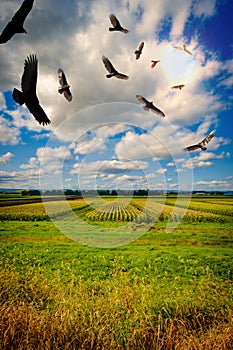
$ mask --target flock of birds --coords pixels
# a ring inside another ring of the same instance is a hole
[[[51,123],[45,112],[41,106],[36,93],[38,62],[36,55],[30,55],[25,59],[24,70],[21,81],[22,92],[15,88],[14,88],[12,96],[16,103],[20,105],[25,104],[30,112],[40,124],[45,125]],[[24,0],[21,6],[3,30],[0,36],[0,44],[4,44],[10,40],[16,33],[27,33],[23,26],[26,18],[33,6],[34,0]],[[58,70],[58,79],[60,86],[57,93],[63,94],[69,103],[72,99],[72,94],[64,72],[60,67]],[[109,59],[103,55],[102,60],[105,67],[109,74],[105,75],[108,79],[114,77],[119,79],[128,80],[129,76],[117,71]],[[150,102],[144,97],[140,95],[136,95],[137,100],[143,105],[144,110],[153,112],[162,117],[165,117],[164,112],[154,105],[152,101]],[[195,149],[207,150],[206,146],[216,133],[213,131],[200,142],[183,149],[188,151],[197,150]],[[112,25],[109,29],[109,31],[117,31],[127,34],[129,31],[121,26],[120,22],[114,14],[110,14],[109,18]],[[141,42],[139,46],[134,52],[136,60],[140,58],[144,46],[144,42]],[[192,56],[192,52],[187,49],[186,45],[181,46],[172,46],[178,50],[182,50]],[[171,89],[180,89],[184,88],[185,84],[173,85]],[[161,60],[151,60],[151,68],[154,68]]]

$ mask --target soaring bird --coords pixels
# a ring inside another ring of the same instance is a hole
[[[3,30],[0,36],[0,44],[6,43],[7,41],[11,39],[14,34],[19,33],[27,33],[23,26],[26,18],[32,8],[34,0],[24,0],[21,6],[12,18],[11,20],[6,26]]]
[[[144,46],[144,42],[141,42],[139,46],[135,52],[134,52],[136,56],[136,60],[139,59],[141,54],[142,54],[142,50]]]
[[[72,99],[72,95],[70,90],[70,86],[67,82],[66,77],[64,72],[60,67],[58,70],[58,77],[60,86],[58,90],[59,93],[62,94],[64,93],[64,97],[70,102]]]
[[[150,111],[163,117],[165,117],[165,114],[159,109],[155,106],[154,105],[152,101],[150,103],[147,99],[140,95],[136,95],[136,97],[140,103],[141,103],[145,106],[142,107],[147,111],[151,110]]]
[[[50,121],[42,108],[39,103],[36,93],[37,75],[37,71],[38,61],[36,55],[30,55],[25,59],[24,70],[22,77],[21,84],[22,92],[15,88],[12,95],[14,99],[19,105],[23,105],[25,103],[30,112],[40,124],[46,125],[50,123]]]
[[[109,31],[119,31],[124,33],[128,33],[129,31],[121,26],[120,22],[119,21],[115,15],[113,14],[111,14],[109,15],[110,21],[113,27],[111,27],[110,26]]]
[[[130,77],[117,71],[112,64],[108,58],[103,55],[102,58],[102,60],[106,69],[108,70],[110,74],[107,74],[106,77],[109,78],[113,77],[113,76],[119,79],[127,80]]]
[[[213,137],[214,137],[215,133],[214,131],[211,131],[208,136],[207,136],[199,143],[189,146],[183,149],[186,151],[190,151],[199,149],[199,148],[205,151],[206,150],[207,150],[206,144],[207,145],[210,141]]]
[[[160,62],[160,60],[151,60],[152,64],[151,63],[151,68],[153,68],[157,65],[156,64]]]
[[[180,90],[186,86],[183,84],[179,84],[181,85],[176,85],[172,86],[172,89],[180,89]]]
[[[193,55],[192,52],[187,49],[186,45],[181,46],[183,47],[177,46],[173,46],[175,49],[184,51],[190,55]]]

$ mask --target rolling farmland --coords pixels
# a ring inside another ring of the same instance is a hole
[[[223,197],[194,196],[186,209],[187,198],[180,198],[175,207],[176,198],[169,197],[142,198],[138,197],[128,198],[124,197],[76,199],[68,201],[52,201],[45,203],[34,203],[8,206],[7,201],[0,209],[1,226],[0,231],[1,250],[0,273],[1,314],[0,323],[1,333],[0,337],[1,349],[110,349],[182,349],[231,349],[233,338],[232,312],[233,308],[232,281],[233,232],[232,228],[233,198]],[[86,224],[91,235],[92,227],[110,231],[116,227],[121,227],[121,234],[128,225],[134,231],[142,227],[146,228],[144,234],[130,243],[113,248],[101,248],[82,245],[65,236],[53,223],[57,220],[66,223],[72,222],[77,217]],[[177,227],[170,233],[166,233],[166,226],[169,220],[177,221]]]
[[[51,218],[68,215],[72,211],[81,216],[83,220],[89,221],[94,221],[100,224],[104,221],[122,222],[127,221],[166,221],[170,218],[175,205],[176,209],[175,215],[172,219],[178,221],[184,216],[183,220],[188,222],[197,221],[217,221],[221,222],[233,216],[233,201],[228,198],[226,202],[216,203],[211,199],[210,204],[206,199],[197,201],[192,200],[187,209],[186,200],[176,203],[176,199],[172,198],[167,199],[165,203],[159,198],[134,198],[130,200],[123,198],[111,200],[105,199],[104,204],[98,199],[92,198],[88,198],[88,200],[80,199],[69,201],[53,201],[46,203],[46,207],[44,202],[12,206],[5,205],[0,208],[0,220],[19,220],[28,221],[33,220],[37,221],[48,220]],[[85,211],[84,216],[82,211]]]

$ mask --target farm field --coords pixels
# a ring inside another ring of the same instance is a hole
[[[194,196],[189,204],[189,210],[184,209],[186,198],[180,199],[172,220],[178,224],[173,231],[168,234],[166,227],[174,208],[175,198],[107,198],[75,199],[67,203],[54,201],[46,203],[46,210],[43,203],[4,206],[0,208],[0,247],[1,251],[0,266],[0,298],[1,302],[0,335],[1,349],[106,349],[110,350],[121,349],[137,350],[150,349],[210,349],[232,349],[233,335],[233,301],[232,278],[233,254],[233,197],[200,197]],[[130,234],[125,228],[129,225],[133,232],[144,228],[144,234],[124,245],[105,248],[83,245],[70,239],[57,229],[56,222],[71,224],[76,217],[87,224],[89,231],[96,229],[109,231],[119,227],[119,232]]]

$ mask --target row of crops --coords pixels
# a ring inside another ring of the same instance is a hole
[[[88,206],[88,205],[84,199],[77,199],[69,202],[65,201],[55,201],[43,203],[37,203],[20,205],[10,206],[5,206],[0,208],[0,220],[10,220],[31,221],[42,221],[46,220],[47,221],[54,218],[61,217],[67,215],[74,210],[82,209]]]
[[[140,223],[140,222],[175,221],[183,220],[189,222],[203,222],[207,221],[214,222],[221,222],[233,216],[233,203],[228,200],[226,206],[222,203],[211,203],[192,200],[187,209],[187,200],[180,201],[176,203],[175,199],[170,199],[163,203],[160,198],[133,198],[131,201],[130,198],[114,198],[114,200],[102,200],[93,198],[88,202],[83,199],[79,199],[71,201],[59,201],[49,202],[45,204],[41,203],[7,206],[0,208],[0,220],[42,221],[57,218],[66,219],[71,213],[77,215],[83,220],[94,223],[104,222],[108,221],[117,222],[134,221]]]
[[[233,216],[233,202],[232,198],[227,198],[223,200],[210,198],[211,199],[202,198],[196,199],[198,198],[193,198],[189,204],[189,209],[200,211],[200,210],[205,212],[222,215],[227,216]],[[178,203],[177,203],[175,198],[170,198],[166,200],[166,204],[169,205],[173,206],[175,205],[181,207],[186,207],[186,205],[187,199],[179,199]]]
[[[142,211],[131,204],[128,204],[128,202],[123,200],[119,200],[121,201],[112,201],[102,205],[96,209],[89,212],[86,216],[88,220],[95,221],[137,221],[137,219],[139,219],[146,220],[147,216]]]
[[[157,221],[171,221],[175,222],[179,221],[192,222],[223,222],[224,218],[220,215],[219,215],[201,210],[201,208],[198,210],[188,209],[186,200],[186,207],[183,202],[183,207],[179,206],[170,205],[166,204],[157,203],[152,199],[150,199],[145,202],[145,199],[138,199],[134,204],[136,206],[140,209],[140,208],[149,216],[153,218]]]

